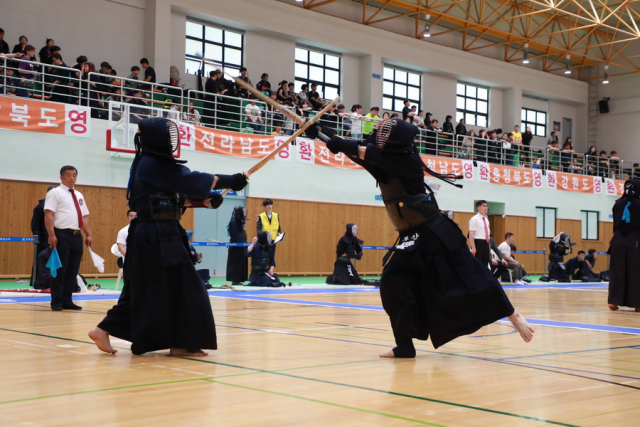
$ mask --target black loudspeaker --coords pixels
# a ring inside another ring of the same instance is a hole
[[[599,111],[601,114],[608,113],[609,113],[609,104],[608,100],[600,100],[599,103]]]

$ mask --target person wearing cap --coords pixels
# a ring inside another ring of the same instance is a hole
[[[117,305],[108,311],[106,317],[88,333],[100,350],[109,353],[118,352],[109,344],[111,335],[131,342],[131,352],[136,355],[168,348],[170,356],[201,357],[208,355],[205,349],[217,349],[215,324],[209,298],[192,261],[186,232],[180,223],[183,210],[188,207],[218,208],[224,199],[214,190],[228,188],[238,191],[246,187],[247,181],[242,173],[231,175],[214,174],[192,171],[183,165],[184,161],[173,158],[179,144],[179,129],[176,123],[160,116],[141,120],[135,140],[136,156],[131,167],[127,195],[129,207],[137,212],[137,217],[131,223],[127,240],[127,254],[124,264],[125,283]]]

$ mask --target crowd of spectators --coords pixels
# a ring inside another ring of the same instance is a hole
[[[560,145],[556,132],[552,132],[544,149],[531,146],[533,135],[529,126],[522,133],[518,124],[511,132],[495,129],[467,130],[464,118],[455,124],[451,115],[447,115],[441,127],[439,120],[405,100],[401,113],[383,112],[376,106],[372,106],[365,115],[363,105],[353,104],[348,111],[344,104],[337,105],[326,114],[322,121],[336,127],[343,135],[361,140],[372,133],[376,122],[385,118],[400,118],[416,126],[420,131],[416,140],[425,154],[446,155],[504,165],[551,169],[567,172],[596,175],[604,177],[616,177],[625,172],[640,173],[640,165],[634,164],[632,169],[622,170],[622,163],[615,150],[608,155],[604,150],[598,151],[594,145],[583,155],[575,153],[570,136]],[[108,119],[109,102],[130,103],[130,121],[136,123],[150,114],[150,92],[156,82],[156,73],[147,58],[142,58],[137,65],[132,66],[126,79],[118,77],[117,71],[106,61],[101,62],[99,70],[84,54],[77,57],[74,65],[69,68],[63,59],[61,47],[48,38],[38,53],[39,62],[36,62],[36,49],[23,34],[11,51],[0,27],[0,62],[0,75],[0,93],[24,97],[35,96],[34,88],[39,73],[45,73],[43,80],[48,100],[90,106],[92,118]],[[257,133],[294,134],[296,123],[271,106],[261,107],[255,103],[256,97],[224,76],[220,69],[210,72],[204,86],[202,114],[190,101],[188,106],[182,104],[180,88],[162,106],[168,110],[167,116],[185,121],[214,127],[227,126],[232,119],[223,97],[236,97],[250,100],[242,109],[241,126]],[[263,73],[255,87],[299,116],[307,116],[324,108],[328,101],[320,96],[315,83],[303,84],[300,91],[296,93],[294,83],[283,79],[273,89],[267,73]],[[242,66],[238,78],[253,86],[246,68]],[[176,78],[172,78],[169,85],[178,86],[180,73],[175,69]],[[119,119],[122,111],[110,108],[114,118]],[[12,63],[1,57],[22,59]]]

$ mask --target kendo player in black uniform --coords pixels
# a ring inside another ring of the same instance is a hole
[[[248,286],[277,287],[282,287],[286,286],[274,272],[275,262],[274,258],[275,250],[275,243],[272,242],[272,234],[267,231],[260,231],[257,236],[252,240],[252,244],[247,249],[247,256],[251,258],[251,265],[252,269],[249,281]]]
[[[217,349],[215,324],[209,299],[190,257],[187,234],[179,222],[185,206],[218,208],[223,199],[211,189],[229,188],[239,190],[245,187],[247,182],[243,174],[219,175],[191,171],[172,156],[179,143],[177,123],[165,118],[148,118],[139,122],[139,132],[136,136],[136,155],[131,170],[127,193],[130,208],[137,212],[137,217],[131,223],[127,240],[127,254],[124,264],[125,283],[118,304],[110,309],[102,322],[88,334],[102,352],[117,353],[108,340],[110,335],[132,342],[131,350],[134,355],[169,348],[172,356],[207,356],[203,349]]]
[[[363,241],[357,238],[358,232],[358,228],[356,224],[347,224],[345,234],[338,242],[336,251],[337,259],[334,265],[334,273],[327,278],[326,283],[340,285],[360,284],[362,282],[358,274],[354,265],[352,264],[351,259],[361,260],[362,256],[362,250],[361,245]]]
[[[226,280],[231,282],[233,286],[241,285],[248,277],[248,266],[245,247],[241,246],[229,246],[226,273]],[[247,210],[245,206],[235,206],[233,212],[232,217],[228,225],[228,232],[231,243],[246,243],[247,239],[246,226],[245,226]]]
[[[613,210],[613,236],[610,243],[610,258],[608,307],[612,310],[618,310],[619,306],[634,307],[636,312],[640,312],[640,269],[637,264],[640,257],[640,180],[632,179],[625,182],[623,196],[614,203]]]
[[[43,251],[49,248],[48,238],[49,236],[45,224],[45,220],[44,205],[45,199],[41,199],[35,207],[34,206],[31,222],[31,229],[34,240],[33,242],[35,247],[34,262],[35,268],[32,269],[32,274],[30,280],[30,286],[35,288],[35,284],[40,275],[42,274],[40,266],[38,262],[38,255]],[[47,188],[47,192],[57,187],[51,186]],[[35,270],[35,277],[33,273]]]
[[[330,138],[320,134],[332,153],[342,152],[368,171],[377,181],[390,219],[399,235],[395,245],[385,258],[386,263],[382,273],[380,291],[383,307],[389,316],[397,347],[379,356],[386,358],[413,358],[417,354],[412,339],[425,340],[430,337],[435,349],[460,336],[469,334],[504,317],[508,317],[526,343],[532,340],[534,331],[521,314],[515,311],[499,283],[493,278],[489,269],[474,257],[468,249],[464,235],[454,222],[440,212],[431,188],[425,183],[425,172],[435,177],[451,183],[447,178],[427,168],[420,157],[413,141],[418,128],[401,120],[389,119],[378,122],[376,129],[361,145],[356,141],[335,136],[332,131],[315,126],[313,130],[333,134]]]

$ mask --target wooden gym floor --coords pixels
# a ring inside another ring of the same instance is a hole
[[[590,426],[636,426],[640,417],[640,314],[626,308],[612,313],[606,307],[606,286],[599,284],[549,285],[505,288],[513,303],[533,324],[537,333],[532,343],[525,344],[508,322],[498,322],[459,339],[435,351],[429,342],[417,342],[418,356],[415,360],[378,359],[378,354],[393,347],[392,335],[376,289],[321,289],[210,293],[219,339],[219,349],[202,359],[167,357],[166,351],[132,357],[126,341],[112,340],[120,352],[114,356],[100,353],[86,334],[115,302],[112,296],[82,295],[75,299],[85,309],[81,312],[51,312],[46,297],[16,299],[0,296],[0,426],[8,426],[342,426]]]

